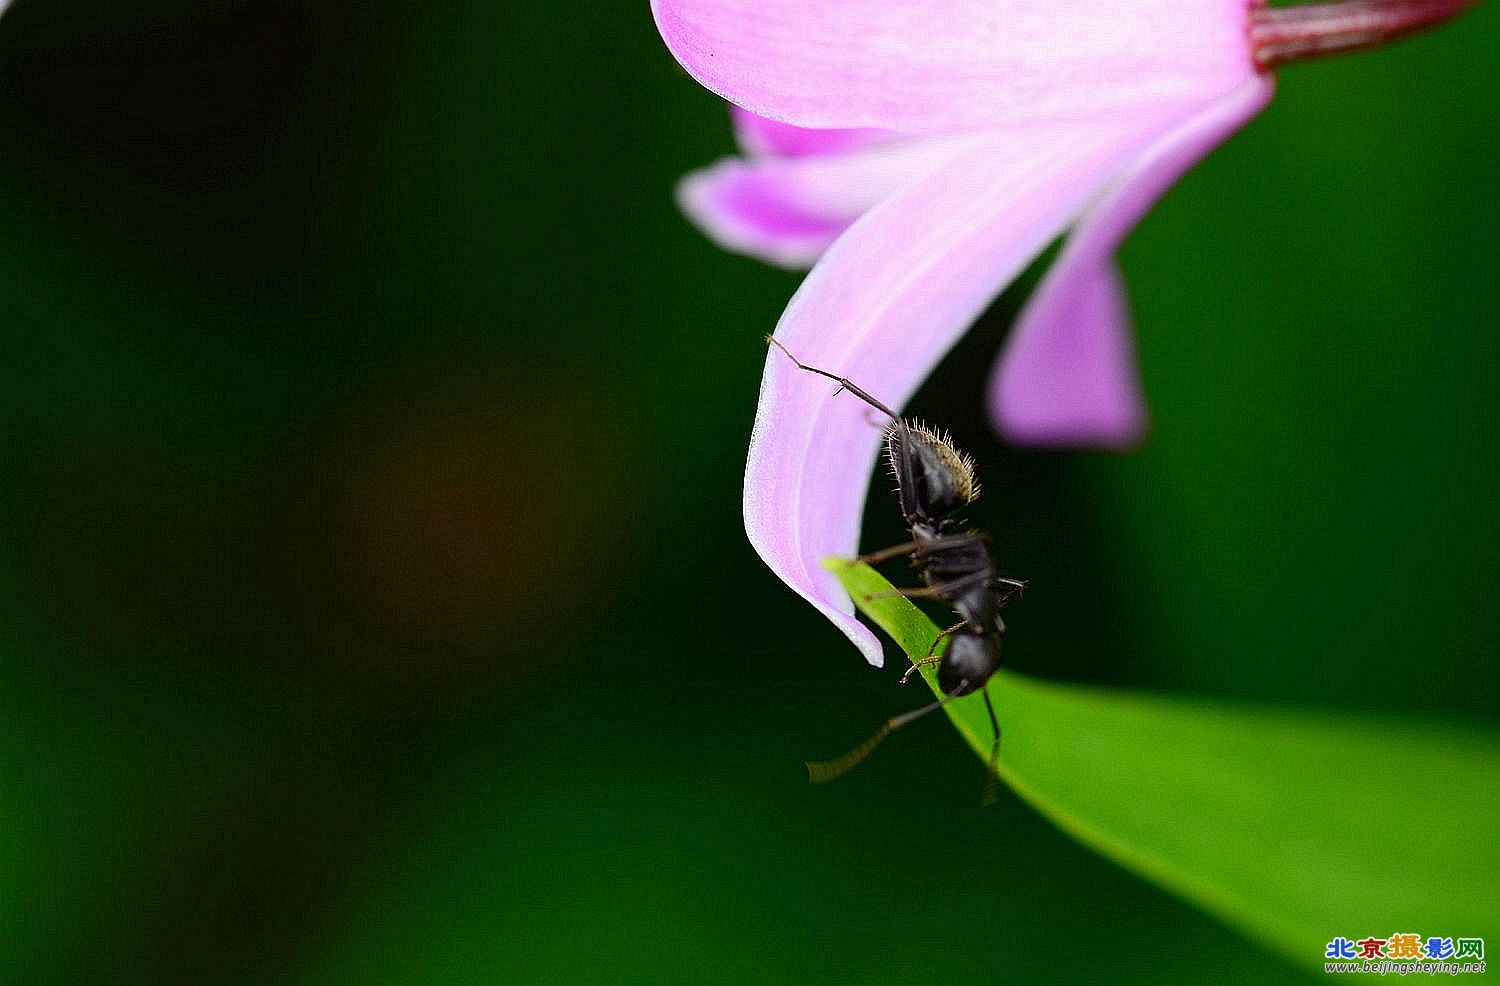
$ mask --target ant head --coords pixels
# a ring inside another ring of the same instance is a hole
[[[979,635],[967,627],[952,636],[940,662],[938,676],[940,689],[949,697],[959,697],[981,689],[1000,664],[1000,643],[998,634]]]
[[[979,495],[973,460],[956,448],[948,436],[917,422],[901,421],[891,428],[887,435],[887,456],[892,473],[897,482],[903,512],[906,516],[936,521],[974,501]]]

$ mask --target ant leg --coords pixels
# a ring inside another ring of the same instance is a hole
[[[893,588],[892,590],[866,595],[865,601],[901,596],[910,599],[920,599],[937,600],[943,598],[938,587],[925,587],[923,588]]]
[[[920,589],[898,589],[893,593],[886,593],[882,595],[903,595],[909,598],[946,599],[972,586],[988,584],[984,573],[980,572],[972,575],[966,575]],[[920,557],[914,560],[920,565],[924,562]],[[866,598],[878,598],[874,596]]]
[[[988,543],[992,538],[986,533],[977,534],[971,533],[961,533],[945,535],[928,539],[924,544],[925,549],[932,550],[961,545],[972,544],[976,539]]]
[[[938,632],[929,648],[928,656],[920,661],[916,661],[905,673],[899,683],[903,686],[907,684],[910,677],[921,667],[941,662],[942,656],[936,654],[938,646],[944,639],[966,626],[966,621],[962,621]]]
[[[945,629],[938,632],[929,648],[927,658],[931,658],[936,652],[938,645],[946,638],[966,626],[968,621],[962,619],[961,621]]]
[[[919,547],[916,541],[906,543],[859,556],[852,563],[861,563],[869,565],[875,565],[890,559],[904,555],[909,555]]]
[[[821,784],[837,779],[862,761],[890,734],[951,701],[957,695],[948,695],[919,709],[891,718],[866,741],[843,756],[833,760],[806,763],[811,783]]]
[[[800,369],[823,376],[836,382],[840,385],[834,396],[846,389],[866,403],[895,421],[900,421],[899,417],[885,405],[848,379],[826,370],[804,364],[773,336],[769,335],[764,338],[768,344],[776,346]]]
[[[1022,595],[1029,584],[1026,580],[1021,580],[1005,577],[997,577],[991,581],[990,587],[996,591],[1002,604],[1015,597]]]
[[[983,692],[987,711],[993,728],[995,737],[988,766],[988,773],[981,801],[981,806],[987,806],[994,803],[998,796],[998,761],[1001,742],[1001,731],[986,687]]]
[[[902,686],[906,685],[910,677],[922,667],[941,662],[942,658],[939,654],[938,656],[930,656],[919,661],[913,663],[912,667],[907,670],[899,682]]]

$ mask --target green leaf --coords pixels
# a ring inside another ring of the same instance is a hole
[[[1500,740],[1492,730],[1319,711],[1230,704],[1047,683],[1000,670],[988,685],[1003,730],[1000,775],[1017,794],[1085,845],[1205,910],[1297,962],[1321,970],[1326,943],[1340,935],[1353,939],[1411,933],[1426,937],[1482,937],[1500,917]],[[927,656],[938,629],[907,598],[871,598],[891,585],[870,567],[830,558],[824,564],[841,580],[862,610],[913,658]],[[945,706],[955,726],[983,761],[988,759],[993,735],[981,699],[972,695]],[[1374,687],[1421,688],[1420,670],[1407,681],[1373,683]],[[936,693],[935,673],[923,672]]]

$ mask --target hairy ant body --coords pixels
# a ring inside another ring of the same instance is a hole
[[[903,685],[922,666],[938,664],[938,686],[944,697],[928,706],[890,719],[870,739],[839,759],[808,764],[810,778],[818,784],[838,778],[863,760],[888,734],[956,698],[982,691],[994,734],[985,800],[992,800],[1001,732],[985,685],[999,665],[1004,624],[999,610],[1026,586],[1026,582],[997,575],[987,547],[988,534],[964,526],[953,514],[979,497],[973,460],[955,447],[949,437],[912,419],[903,418],[847,378],[802,362],[774,338],[766,337],[800,369],[831,379],[855,396],[890,419],[885,428],[886,457],[895,483],[902,513],[912,540],[859,558],[862,563],[876,564],[905,554],[922,571],[926,588],[894,590],[901,596],[942,601],[952,608],[960,621],[938,634],[926,659],[915,662],[902,678]],[[949,640],[941,654],[935,653],[941,640]]]

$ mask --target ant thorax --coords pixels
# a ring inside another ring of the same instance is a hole
[[[925,580],[955,611],[975,633],[1004,632],[999,612],[1001,604],[993,588],[997,575],[983,533],[971,530],[946,531],[933,538],[923,538],[914,527],[913,534],[917,547],[911,556],[914,563],[922,569]]]

